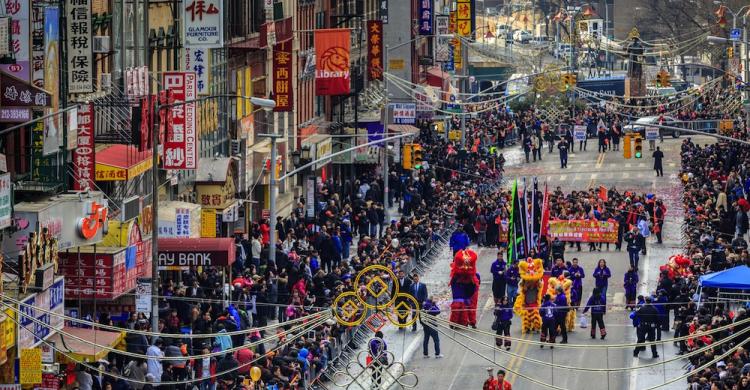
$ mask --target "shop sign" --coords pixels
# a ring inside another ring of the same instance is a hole
[[[223,14],[222,9],[223,5],[221,1],[213,0],[187,0],[183,3],[184,9],[184,47],[189,48],[221,48],[223,45]]]
[[[61,277],[56,280],[49,289],[44,291],[33,294],[21,301],[22,305],[19,308],[18,347],[21,350],[35,347],[52,335],[55,331],[62,330],[64,323],[62,316],[64,313],[64,303],[65,285],[64,278]],[[54,316],[45,312],[51,312],[56,314]],[[32,318],[39,320],[34,322]]]
[[[30,54],[31,50],[30,39],[30,0],[5,0],[4,3],[5,16],[11,17],[11,47],[15,60],[15,64],[4,64],[0,65],[0,69],[17,77],[26,81],[30,81],[31,72],[30,65]]]
[[[419,26],[419,35],[433,35],[433,0],[419,0],[419,14],[418,18]]]
[[[166,267],[163,269],[187,268],[201,266],[228,266],[227,251],[206,251],[204,252],[165,252],[159,253],[159,267]]]
[[[200,48],[186,48],[185,61],[185,70],[189,72],[194,72],[196,76],[196,89],[198,95],[209,95],[210,79],[210,67],[209,63],[210,59],[210,49]]]
[[[42,273],[38,274],[37,270],[45,269],[49,272],[50,267],[53,271],[57,268],[58,260],[58,244],[56,240],[47,229],[43,229],[39,232],[34,232],[30,233],[24,249],[19,257],[20,278],[21,276],[20,289],[22,292],[26,292],[28,287],[32,285],[46,284],[45,281],[39,281],[35,279],[40,276],[44,277],[48,273]]]
[[[67,46],[68,70],[68,91],[71,93],[86,93],[93,92],[94,88],[93,77],[93,62],[92,37],[93,27],[91,21],[92,14],[91,7],[91,0],[67,0],[65,12],[68,16],[67,21],[67,32],[66,36]]]
[[[456,33],[464,37],[470,37],[473,33],[472,20],[474,4],[474,0],[457,0],[456,21]]]
[[[90,202],[86,214],[87,214],[77,220],[77,230],[81,237],[87,240],[94,238],[97,234],[106,230],[108,209],[106,205],[95,202]]]
[[[437,35],[435,43],[435,59],[439,62],[445,62],[449,61],[450,52],[449,48],[450,42],[450,38],[444,36],[449,34],[449,17],[444,15],[435,16],[436,31]]]
[[[42,384],[42,352],[40,348],[31,348],[29,349],[21,349],[20,353],[19,372],[19,383],[25,385]]]
[[[30,121],[32,118],[31,113],[31,109],[27,108],[9,107],[0,107],[0,123],[20,123]]]
[[[390,104],[392,112],[393,122],[391,123],[398,124],[414,124],[416,116],[416,103],[393,103]]]
[[[235,194],[235,186],[231,167],[227,174],[226,179],[223,183],[217,184],[196,184],[197,197],[203,207],[221,209],[225,208],[228,204],[234,200]]]
[[[153,210],[151,205],[143,207],[143,208],[139,217],[139,226],[141,227],[141,231],[144,236],[148,236],[151,235],[153,227]]]
[[[136,286],[136,299],[135,297],[136,312],[143,313],[151,313],[152,309],[152,278],[138,278]]]
[[[171,109],[171,120],[168,124],[165,144],[163,148],[163,169],[197,169],[196,121],[196,103],[190,103],[184,104],[185,101],[192,101],[196,99],[196,74],[191,72],[164,72],[163,77],[163,87],[172,93],[175,105]]]
[[[370,80],[382,80],[383,76],[383,22],[379,20],[372,20],[367,21],[368,43],[368,75]]]
[[[127,168],[110,165],[99,163],[95,163],[95,173],[96,181],[126,181],[135,178],[149,170],[153,167],[153,163],[152,158],[149,156],[135,165]]]
[[[187,208],[176,208],[175,211],[175,237],[190,237],[190,220],[191,210]]]
[[[316,150],[315,155],[316,160],[319,160],[331,155],[332,153],[332,140],[329,136],[327,138],[319,142],[315,146]],[[324,160],[316,163],[316,170],[326,165],[330,160]]]
[[[215,209],[206,208],[201,210],[201,238],[216,238],[217,222],[217,218]],[[160,263],[161,261],[161,253],[160,255]]]
[[[292,110],[293,95],[292,80],[292,46],[291,42],[283,42],[273,46],[273,91],[276,103],[275,112],[286,112]]]
[[[42,343],[39,348],[41,349],[42,354],[41,359],[43,364],[54,364],[55,358],[54,342],[50,342],[48,343]]]
[[[50,107],[52,103],[52,97],[49,93],[30,84],[22,80],[9,75],[4,75],[0,78],[2,90],[0,97],[0,104],[4,107]]]
[[[17,324],[15,320],[17,318],[16,311],[11,307],[5,309],[4,313],[7,319],[2,323],[2,327],[0,329],[2,329],[3,333],[2,337],[4,338],[4,344],[6,349],[10,349],[16,345],[16,336]]]
[[[78,124],[77,133],[77,145],[73,152],[72,159],[73,163],[74,185],[74,190],[85,190],[94,188],[95,160],[94,127],[94,110],[93,103],[85,103],[79,106],[77,117]]]
[[[10,173],[0,174],[0,230],[11,226],[12,214],[12,199],[11,201],[12,187]]]
[[[60,386],[60,381],[55,373],[49,372],[42,372],[42,382],[40,387],[35,387],[34,390],[58,390]],[[44,363],[44,356],[43,361]]]

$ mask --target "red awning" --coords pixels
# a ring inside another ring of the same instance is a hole
[[[130,168],[146,160],[151,160],[151,151],[149,150],[140,152],[134,145],[115,144],[105,147],[104,149],[97,151],[96,159],[96,163],[107,165],[120,168]]]
[[[158,259],[160,269],[172,270],[183,269],[198,266],[214,266],[218,267],[229,266],[234,263],[236,248],[233,238],[158,238],[158,250],[159,254]]]
[[[427,84],[431,86],[445,90],[445,85],[446,81],[450,79],[451,75],[450,73],[444,71],[438,67],[433,67],[427,70]]]

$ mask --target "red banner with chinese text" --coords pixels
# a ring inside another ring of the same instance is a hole
[[[577,242],[600,243],[613,243],[617,241],[618,223],[613,221],[581,220],[553,220],[549,222],[548,235],[550,239],[558,238],[562,241]]]
[[[281,112],[287,112],[292,110],[293,93],[292,84],[292,60],[291,41],[287,41],[273,46],[273,91],[276,103],[274,111]]]
[[[74,177],[74,189],[78,191],[89,189],[94,190],[95,160],[94,121],[94,108],[93,103],[80,104],[77,114],[78,129],[77,130],[77,145],[73,152],[72,156]]]
[[[371,20],[367,22],[368,42],[368,74],[369,80],[383,80],[383,25],[381,20]]]
[[[350,73],[350,29],[322,29],[314,31],[314,42],[316,54],[316,95],[345,95],[350,93],[351,76]]]

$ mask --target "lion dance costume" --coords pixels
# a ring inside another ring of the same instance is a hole
[[[522,280],[520,284],[519,293],[516,299],[513,307],[514,313],[520,317],[522,321],[522,333],[537,331],[541,329],[542,320],[539,311],[541,303],[544,284],[542,279],[544,275],[543,263],[541,259],[533,259],[529,258],[524,261],[519,261],[519,272]]]
[[[557,296],[557,287],[562,287],[564,293],[567,301],[567,305],[571,307],[572,297],[572,287],[573,283],[572,280],[568,279],[561,275],[556,278],[549,278],[548,283],[547,294],[549,294],[553,302]],[[566,319],[566,328],[568,332],[574,331],[576,322],[576,310],[569,310]]]
[[[469,248],[457,251],[451,264],[450,283],[452,295],[450,322],[465,326],[470,325],[476,325],[476,315],[477,303],[476,299],[479,291],[479,281],[476,266],[478,254]]]

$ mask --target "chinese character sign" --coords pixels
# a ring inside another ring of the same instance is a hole
[[[190,209],[184,208],[176,208],[175,213],[175,224],[176,230],[175,237],[181,237],[185,238],[190,237]]]
[[[44,74],[45,54],[44,31],[44,13],[45,7],[38,4],[34,4],[31,11],[31,23],[32,29],[31,34],[32,38],[31,43],[31,60],[30,64],[31,68],[31,80],[34,86],[41,88],[44,88]]]
[[[86,93],[93,92],[93,63],[92,40],[91,9],[91,0],[67,0],[67,5],[66,9],[67,17],[67,32],[68,86],[70,93]]]
[[[436,33],[438,36],[435,41],[435,60],[439,62],[445,62],[449,61],[449,44],[450,38],[440,36],[449,34],[449,17],[444,15],[435,17]]]
[[[0,69],[20,78],[25,81],[30,81],[31,74],[30,69],[30,0],[4,0],[5,6],[5,11],[4,15],[11,17],[11,50],[14,54],[16,64],[4,64],[0,65]]]
[[[78,113],[77,145],[73,152],[72,158],[74,178],[74,190],[81,190],[94,189],[95,155],[94,130],[94,108],[93,103],[87,103],[79,106]]]
[[[419,13],[418,17],[419,27],[419,35],[433,35],[433,0],[419,0]]]
[[[416,116],[416,103],[393,103],[390,104],[392,112],[394,124],[414,124]]]
[[[222,2],[217,0],[187,0],[183,3],[184,9],[184,47],[189,48],[221,48],[223,45],[223,13],[221,12]]]
[[[12,212],[11,190],[12,192],[10,173],[6,173],[1,175],[0,176],[0,230],[11,226]]]
[[[189,72],[194,72],[196,76],[196,87],[198,95],[209,95],[210,77],[210,69],[209,65],[210,55],[210,49],[200,48],[186,48],[185,63],[185,70]]]
[[[163,77],[163,86],[166,90],[171,91],[174,101],[171,111],[171,121],[167,125],[165,140],[163,151],[163,169],[196,169],[197,164],[196,141],[196,103],[183,103],[196,100],[196,74],[189,72],[164,72]]]
[[[319,29],[314,31],[314,43],[316,54],[316,96],[329,95],[346,95],[350,93],[351,76],[350,71],[350,29]]]
[[[376,20],[371,20],[367,22],[368,42],[368,75],[370,80],[383,80],[383,25],[382,21]]]
[[[274,111],[282,112],[291,111],[292,107],[293,94],[292,87],[292,61],[291,42],[287,41],[273,46],[273,88],[276,104]]]
[[[467,37],[472,35],[473,31],[473,11],[474,7],[473,0],[457,0],[456,23],[455,32],[461,36]]]

